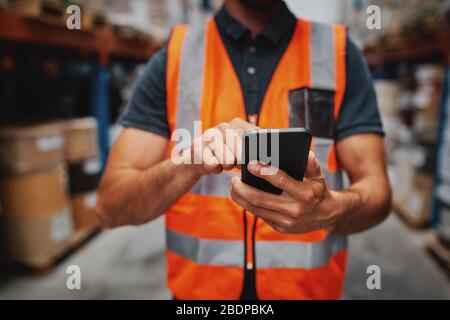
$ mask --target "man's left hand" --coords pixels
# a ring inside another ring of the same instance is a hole
[[[279,232],[299,234],[319,230],[333,231],[338,219],[339,206],[333,192],[328,189],[318,161],[313,152],[310,151],[303,181],[296,180],[280,169],[275,169],[276,173],[269,175],[260,174],[263,172],[269,172],[273,170],[260,170],[269,167],[261,162],[251,162],[248,166],[250,173],[267,181],[273,185],[283,190],[282,194],[278,195],[265,192],[243,183],[238,177],[234,177],[231,182],[231,197],[235,202],[248,211],[259,217]]]

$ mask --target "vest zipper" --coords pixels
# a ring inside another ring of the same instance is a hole
[[[255,271],[254,273],[255,275],[255,292],[256,294],[256,264],[255,241],[256,225],[258,220],[257,216],[252,215],[253,219],[252,233],[251,236],[252,256],[252,267]],[[255,125],[259,127],[260,113],[261,113],[262,105],[261,105],[256,115],[256,119],[250,119],[250,122],[255,124]]]
[[[250,213],[247,213],[245,209],[243,211],[244,239],[244,266],[243,264],[244,272],[243,287],[240,299],[243,300],[258,300],[256,288],[256,266],[255,251],[255,237],[256,225],[258,217],[257,217]],[[251,117],[247,115],[247,120],[253,124],[258,125],[259,119],[259,112],[256,116],[256,119]]]
[[[253,222],[250,231],[250,235],[246,235],[245,241],[250,243],[250,250],[246,250],[245,267],[247,270],[251,270],[256,269],[255,252],[255,238],[256,224],[258,217],[250,213],[247,213],[244,209],[244,219],[246,220],[248,214],[249,220]],[[252,115],[247,115],[247,121],[254,125],[259,126],[259,113]],[[246,231],[247,233],[247,227],[245,227]]]
[[[243,287],[240,299],[243,300],[256,300],[258,299],[256,291],[256,275],[255,252],[255,239],[256,217],[249,213],[248,214],[244,208],[243,213],[244,237],[243,243],[244,245],[243,269],[244,269]]]
[[[247,228],[246,237],[246,241],[247,245],[246,256],[245,266],[247,270],[251,270],[256,268],[255,255],[255,233],[257,217],[250,213],[249,213],[244,210],[244,213],[246,221],[246,230]]]

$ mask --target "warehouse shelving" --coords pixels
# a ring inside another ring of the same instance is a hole
[[[442,166],[442,157],[439,156],[443,151],[448,139],[444,139],[445,132],[449,130],[448,126],[450,121],[449,100],[448,90],[449,86],[450,38],[450,29],[446,29],[441,32],[432,39],[423,39],[404,44],[394,49],[387,49],[382,47],[369,49],[364,52],[365,57],[370,67],[376,70],[381,68],[387,64],[396,63],[418,63],[427,62],[431,59],[440,63],[446,67],[446,74],[441,105],[441,113],[439,119],[439,128],[437,142],[437,151],[434,179],[433,204],[431,225],[436,227],[440,220],[441,212],[444,204],[439,197],[439,190],[442,180],[442,172],[439,171]]]
[[[75,50],[85,54],[91,54],[96,58],[92,59],[94,73],[92,80],[92,113],[98,120],[100,149],[103,163],[105,163],[109,148],[109,78],[108,66],[112,58],[122,57],[144,62],[155,53],[160,46],[151,40],[121,38],[113,34],[105,32],[95,32],[80,30],[70,30],[62,25],[50,24],[12,12],[0,10],[0,40],[4,40],[21,43],[26,43]]]
[[[443,63],[447,64],[450,51],[450,28],[442,31],[432,39],[422,39],[411,42],[407,42],[396,48],[380,48],[366,50],[364,53],[366,60],[371,67],[380,67],[387,63],[394,62],[412,62],[423,61],[426,57],[433,56],[439,57]]]
[[[152,41],[147,41],[131,39],[124,39],[108,33],[84,31],[82,30],[69,30],[65,26],[49,24],[11,12],[0,10],[0,39],[44,45],[80,50],[84,52],[98,54],[101,65],[108,65],[110,57],[117,56],[123,56],[144,61],[150,57],[159,47]]]

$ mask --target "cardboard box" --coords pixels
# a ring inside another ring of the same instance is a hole
[[[58,25],[64,25],[65,19],[66,8],[61,1],[55,0],[10,0],[12,1],[7,1],[8,9],[16,12],[22,15],[39,19],[45,21],[46,23],[50,23]]]
[[[440,239],[448,245],[450,249],[450,206],[443,206],[440,212],[440,220],[436,228]]]
[[[390,80],[374,80],[374,87],[376,92],[379,109],[380,113],[385,116],[386,115],[396,115],[398,111],[399,103],[399,99],[401,91],[399,90],[401,89],[398,81]]]
[[[410,146],[407,148],[400,148],[396,150],[395,155],[394,164],[389,165],[389,175],[392,186],[394,202],[394,210],[402,217],[413,227],[424,227],[430,221],[432,209],[434,181],[433,176],[423,171],[423,164],[426,159],[423,152],[417,152],[421,150]]]
[[[70,162],[78,162],[85,159],[95,157],[98,153],[97,124],[95,119],[90,117],[84,118],[70,120],[65,122],[65,134],[66,142],[65,153],[66,159]]]
[[[394,200],[401,202],[404,202],[406,198],[411,192],[413,184],[414,174],[414,167],[412,163],[413,154],[411,149],[403,148],[396,148],[392,154],[393,162],[389,169],[390,176],[390,180],[392,185]]]
[[[88,192],[97,188],[100,178],[101,167],[101,163],[97,156],[93,158],[87,159],[80,162],[74,163],[70,163],[68,167],[69,171],[69,177],[70,195],[76,195],[82,193]]]
[[[432,143],[436,143],[442,94],[442,84],[444,76],[444,71],[441,65],[425,64],[427,65],[421,65],[417,68],[415,76],[417,83],[417,87],[415,92],[413,101],[415,109],[414,114],[414,122],[413,129],[416,136],[419,141],[424,141]]]
[[[66,205],[67,201],[67,175],[64,166],[57,166],[57,167],[44,171],[27,174],[5,177],[0,180],[0,199],[2,206],[2,214],[8,216],[24,217],[33,216],[31,217],[44,216],[56,212]]]
[[[46,123],[46,124],[27,126],[9,126],[0,128],[0,170],[4,175],[13,174],[20,174],[33,172],[43,170],[54,167],[59,164],[63,163],[64,157],[64,141],[63,128],[60,123]]]
[[[65,206],[55,211],[40,215],[18,216],[5,215],[1,218],[0,222],[3,252],[4,258],[9,260],[26,264],[35,267],[46,266],[53,262],[56,254],[62,249],[73,234],[73,224],[69,206]]]
[[[411,192],[404,198],[404,202],[409,211],[410,215],[417,221],[424,223],[428,222],[431,217],[433,196],[433,176],[417,171],[415,171],[413,182],[413,186]]]
[[[87,227],[98,225],[98,221],[95,214],[96,195],[96,191],[93,191],[81,194],[72,197],[71,203],[72,205],[72,212],[75,230],[81,230]]]

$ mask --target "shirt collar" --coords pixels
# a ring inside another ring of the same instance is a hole
[[[257,37],[265,37],[271,42],[276,45],[280,43],[282,36],[290,31],[295,26],[296,18],[283,1],[282,6],[271,22],[269,23]],[[228,13],[224,5],[218,12],[215,17],[216,22],[220,28],[222,28],[229,37],[234,40],[237,41],[250,34],[250,31],[243,25]]]

